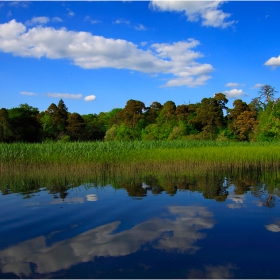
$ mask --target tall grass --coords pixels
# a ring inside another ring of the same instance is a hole
[[[43,168],[47,165],[69,165],[86,164],[96,167],[102,165],[114,166],[125,165],[162,165],[168,163],[178,163],[193,167],[206,166],[213,167],[218,166],[222,167],[249,166],[262,168],[267,167],[280,167],[280,143],[256,143],[197,141],[134,141],[132,142],[85,142],[63,143],[26,144],[24,143],[0,144],[0,163],[2,172],[10,168],[28,168],[32,166],[39,168]]]

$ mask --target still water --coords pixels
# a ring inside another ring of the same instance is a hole
[[[265,182],[246,183],[222,177],[187,180],[183,178],[180,183],[176,182],[168,186],[147,179],[133,184],[125,182],[122,187],[113,185],[99,186],[88,184],[52,191],[44,187],[24,193],[12,193],[7,190],[0,195],[0,278],[280,278],[279,258],[280,246],[280,226],[279,195],[277,186],[269,189]]]

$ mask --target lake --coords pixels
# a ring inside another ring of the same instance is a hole
[[[280,278],[279,260],[280,242],[279,180],[276,175],[251,177],[244,174],[230,176],[216,175],[187,176],[187,175],[158,177],[154,175],[134,178],[119,178],[117,183],[103,184],[85,182],[79,185],[61,185],[53,187],[41,185],[25,191],[11,191],[8,186],[0,196],[0,278]]]

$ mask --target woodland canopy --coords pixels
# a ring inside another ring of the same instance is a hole
[[[235,100],[231,109],[227,107],[228,100],[223,93],[217,93],[211,98],[203,98],[199,103],[177,105],[172,101],[168,101],[163,104],[156,101],[147,107],[143,102],[136,100],[128,100],[124,108],[116,108],[108,112],[103,112],[96,114],[81,115],[75,112],[69,113],[63,100],[59,101],[57,105],[53,103],[43,112],[27,104],[22,104],[17,107],[9,109],[4,108],[0,109],[0,142],[34,142],[57,141],[65,142],[72,141],[86,141],[145,140],[206,140],[229,141],[271,141],[280,140],[280,99],[275,99],[275,89],[269,85],[263,85],[259,92],[259,97],[255,98],[248,104],[240,99]]]

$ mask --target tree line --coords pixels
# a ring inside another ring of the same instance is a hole
[[[231,109],[227,107],[228,100],[223,93],[217,93],[211,98],[203,98],[200,102],[193,104],[184,104],[176,106],[173,101],[168,101],[163,104],[156,101],[147,107],[143,102],[136,100],[128,100],[124,108],[115,108],[109,112],[102,112],[98,114],[91,114],[83,115],[69,112],[63,100],[59,101],[57,106],[53,102],[46,110],[41,112],[37,109],[25,103],[11,109],[1,108],[0,113],[0,142],[34,142],[57,141],[65,142],[72,141],[90,141],[139,140],[191,140],[266,141],[280,140],[280,99],[275,98],[276,90],[269,85],[263,85],[260,90],[258,97],[254,99],[248,104],[240,99],[235,100]]]

